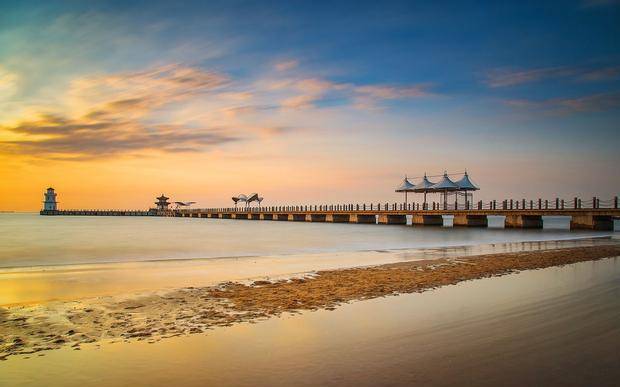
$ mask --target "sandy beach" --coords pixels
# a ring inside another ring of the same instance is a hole
[[[424,291],[475,279],[506,275],[512,273],[620,256],[620,244],[611,240],[600,245],[507,253],[449,257],[343,269],[315,271],[285,279],[272,281],[262,280],[239,282],[225,282],[214,286],[190,287],[142,293],[38,303],[33,305],[14,305],[0,309],[0,324],[3,334],[0,338],[0,359],[5,360],[11,356],[20,355],[25,358],[45,355],[46,351],[67,347],[80,351],[82,345],[90,343],[143,341],[153,343],[173,337],[196,334],[222,326],[229,326],[241,322],[255,322],[283,314],[322,309],[333,310],[342,304],[357,300]]]

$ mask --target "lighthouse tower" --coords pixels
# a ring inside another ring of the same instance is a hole
[[[44,206],[43,210],[46,211],[56,211],[57,209],[57,203],[56,198],[57,194],[55,193],[53,188],[49,187],[51,188],[47,188],[47,190],[44,194]]]

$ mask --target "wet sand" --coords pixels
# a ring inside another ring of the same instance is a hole
[[[253,278],[272,280],[291,277],[290,275],[365,266],[378,265],[418,260],[551,249],[572,247],[593,246],[618,242],[612,237],[591,237],[565,240],[550,240],[420,248],[369,250],[326,253],[309,253],[247,257],[192,259],[174,259],[154,261],[123,262],[22,267],[0,269],[0,307],[15,305],[36,304],[53,301],[71,301],[102,296],[122,296],[127,294],[172,290],[190,286],[199,287],[214,286],[227,281],[243,281]]]
[[[203,332],[219,326],[229,326],[241,322],[255,322],[286,313],[298,313],[302,311],[322,309],[332,310],[341,304],[353,301],[406,293],[420,292],[465,281],[508,274],[526,270],[538,269],[620,256],[620,244],[605,245],[458,257],[451,257],[336,270],[327,270],[278,281],[255,281],[251,283],[227,282],[215,286],[193,287],[134,295],[94,298],[0,308],[0,360],[15,355],[28,357],[45,355],[45,351],[62,348],[77,350],[90,343],[126,341],[143,341],[151,344],[167,338]]]

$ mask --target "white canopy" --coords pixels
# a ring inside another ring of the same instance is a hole
[[[413,192],[415,188],[415,185],[410,182],[406,176],[405,177],[403,181],[399,187],[394,191],[396,192]]]
[[[460,190],[467,191],[473,191],[481,189],[477,186],[470,180],[467,172],[465,172],[464,176],[460,180],[456,181],[456,183],[459,187]]]
[[[426,175],[427,174],[425,174],[422,181],[419,184],[415,185],[414,193],[415,192],[419,192],[417,193],[423,192],[427,192],[431,191],[431,187],[433,187],[436,183],[429,181]]]
[[[444,172],[443,178],[437,183],[431,187],[431,190],[445,191],[446,190],[457,190],[461,187],[454,182],[449,178],[446,172]]]

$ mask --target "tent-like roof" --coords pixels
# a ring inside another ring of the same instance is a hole
[[[431,187],[433,187],[436,183],[429,181],[426,175],[427,174],[425,174],[422,181],[420,183],[415,185],[414,193],[415,192],[419,192],[417,193],[431,191]]]
[[[180,206],[192,206],[190,205],[197,203],[193,201],[185,202],[178,201],[174,202],[174,203]]]
[[[246,202],[247,200],[247,199],[246,195],[242,194],[239,195],[233,198],[233,201],[238,202],[236,201]]]
[[[415,188],[415,185],[410,182],[406,176],[405,177],[403,181],[399,187],[394,191],[396,192],[413,192]]]
[[[473,191],[481,189],[473,183],[469,178],[468,173],[465,171],[464,177],[455,182],[459,187],[460,190]]]
[[[443,178],[437,183],[430,188],[433,190],[457,190],[461,187],[454,182],[449,178],[446,172],[444,172]]]

